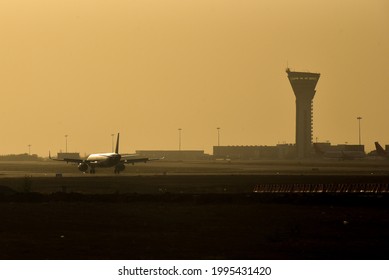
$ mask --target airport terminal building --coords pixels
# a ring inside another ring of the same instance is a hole
[[[214,158],[232,159],[251,160],[274,159],[290,159],[295,157],[295,145],[289,144],[279,144],[275,146],[213,146],[213,152]]]
[[[296,145],[290,144],[279,144],[275,146],[213,146],[213,154],[215,159],[224,159],[247,160],[273,160],[296,159],[297,153]],[[321,152],[316,151],[315,154],[310,154],[309,158],[320,158],[332,153],[332,155],[337,154],[341,155],[344,154],[349,155],[353,153],[360,155],[365,155],[364,145],[349,145],[345,144],[337,145],[330,145],[332,144],[327,142],[325,143],[315,143]]]
[[[80,154],[75,152],[68,152],[66,153],[62,152],[58,152],[57,155],[57,159],[63,159],[67,158],[76,159],[80,159]]]

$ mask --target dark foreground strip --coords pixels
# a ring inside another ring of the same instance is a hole
[[[0,195],[0,203],[112,203],[116,204],[125,203],[175,204],[198,205],[220,205],[224,204],[239,205],[245,205],[262,203],[299,204],[313,205],[318,204],[370,206],[377,207],[388,207],[389,203],[389,193],[383,193],[379,194],[373,193],[344,193],[295,192],[283,193],[282,192],[262,193],[256,192],[244,194],[222,194],[218,193],[200,194],[178,194],[174,193],[154,194],[88,194],[59,192],[50,194],[45,194],[33,192],[28,192],[9,195]]]

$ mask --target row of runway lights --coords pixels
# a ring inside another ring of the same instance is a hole
[[[253,192],[260,193],[389,193],[389,183],[328,183],[326,184],[260,184],[254,187]]]

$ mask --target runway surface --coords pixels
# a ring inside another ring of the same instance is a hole
[[[283,161],[279,160],[267,161],[216,161],[212,160],[196,161],[166,161],[163,160],[146,163],[140,163],[133,165],[126,165],[125,171],[120,174],[120,176],[149,175],[199,174],[266,174],[270,175],[287,174],[336,174],[351,175],[364,174],[389,175],[389,161],[383,160],[340,161]],[[52,176],[55,174],[62,174],[65,176],[80,176],[85,175],[92,176],[92,174],[84,174],[77,170],[77,164],[51,161],[25,162],[5,162],[0,161],[0,176],[5,177],[26,176],[30,175],[35,176]],[[113,168],[105,168],[103,169],[96,169],[97,172],[95,176],[104,175],[114,175]]]
[[[357,183],[386,183],[389,172],[389,164],[385,161],[354,161],[348,162],[330,161],[312,162],[290,161],[208,161],[186,162],[169,162],[163,161],[144,164],[129,165],[121,175],[113,174],[113,168],[98,169],[96,174],[83,173],[77,170],[77,165],[50,161],[42,162],[0,162],[0,184],[19,192],[31,191],[46,193],[51,193],[60,191],[65,192],[98,193],[159,193],[164,192],[187,193],[247,193],[252,192],[254,187],[263,184],[282,184]]]

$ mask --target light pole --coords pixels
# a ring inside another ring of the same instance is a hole
[[[67,139],[68,135],[65,135],[65,153],[67,153]]]
[[[182,129],[180,128],[178,129],[179,133],[179,151],[181,151],[181,133]]]
[[[361,144],[361,121],[362,117],[358,116],[360,117],[357,117],[359,129],[359,147]]]
[[[217,127],[218,135],[218,146],[220,146],[220,127]]]
[[[31,155],[31,144],[28,145],[29,151],[29,155]]]
[[[112,154],[114,151],[114,134],[111,134],[112,140]]]

